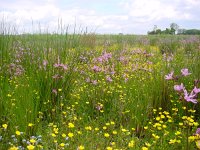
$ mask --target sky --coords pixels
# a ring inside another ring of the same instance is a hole
[[[61,32],[65,31],[72,32],[75,28],[75,32],[84,32],[82,31],[93,32],[103,34],[116,34],[120,33],[129,34],[145,34],[149,31],[152,31],[155,24],[162,30],[169,27],[171,23],[175,23],[179,25],[180,28],[189,29],[194,29],[192,28],[200,29],[200,0],[0,0],[0,21],[6,22],[5,25],[12,25],[20,32],[36,32],[40,30],[46,32]]]

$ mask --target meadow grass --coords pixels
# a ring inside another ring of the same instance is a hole
[[[140,149],[144,150],[151,149],[157,149],[161,150],[172,149],[195,149],[200,148],[199,132],[195,133],[199,126],[199,102],[198,104],[200,89],[200,46],[199,48],[200,37],[196,36],[147,36],[125,35],[97,35],[93,33],[76,33],[70,34],[66,33],[58,34],[32,34],[16,35],[1,25],[0,46],[1,61],[0,69],[0,149],[7,149],[11,150],[22,149],[76,149],[80,150],[85,149],[105,149],[109,150],[116,149]],[[196,85],[196,94],[190,95],[185,94],[187,89],[188,94],[193,90]],[[181,82],[185,87],[176,91],[174,85],[180,88]],[[173,71],[172,76],[168,74]]]

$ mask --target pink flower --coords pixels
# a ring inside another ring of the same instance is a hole
[[[165,75],[165,79],[167,80],[171,80],[175,78],[173,78],[174,71],[173,71],[167,75]]]
[[[43,60],[43,64],[45,67],[48,63],[48,61],[47,60]]]
[[[183,83],[180,84],[182,85],[174,85],[174,90],[180,92],[184,89]]]
[[[187,68],[183,68],[185,69],[181,69],[181,72],[183,76],[187,76],[191,74],[192,73],[189,73]]]
[[[106,76],[106,80],[109,82],[112,82],[113,81],[111,77],[110,76]]]
[[[197,128],[195,135],[200,135],[200,128]]]
[[[182,89],[184,90],[184,98],[187,102],[191,102],[196,104],[198,102],[195,98],[196,96],[197,95],[193,93],[193,90],[189,95],[186,89]]]
[[[94,65],[92,69],[94,72],[100,72],[101,70],[101,68],[95,65]]]
[[[97,85],[98,81],[97,83],[97,80],[93,80],[92,83],[93,85]]]
[[[192,93],[193,91],[195,95],[196,94],[200,93],[200,88],[197,88],[196,85],[192,91]]]
[[[53,89],[52,92],[53,93],[56,95],[57,95],[57,90],[55,89]]]

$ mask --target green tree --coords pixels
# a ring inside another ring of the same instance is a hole
[[[179,26],[175,23],[171,23],[170,26],[171,30],[171,34],[175,34],[176,32],[177,30],[178,32]]]

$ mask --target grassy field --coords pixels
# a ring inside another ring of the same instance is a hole
[[[52,150],[60,150],[64,149],[69,150],[126,150],[130,149],[139,150],[194,150],[200,148],[200,129],[198,128],[200,123],[200,107],[199,103],[200,93],[200,36],[160,36],[112,35],[97,35],[89,33],[77,34],[37,34],[15,35],[11,34],[9,30],[2,28],[0,39],[0,150],[21,150],[25,149],[32,150]]]

